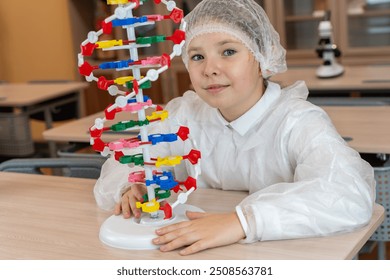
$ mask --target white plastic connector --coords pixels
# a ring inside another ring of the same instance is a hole
[[[85,76],[86,81],[91,82],[95,80],[97,80],[97,78],[95,78],[95,77],[92,72],[89,76]]]
[[[84,64],[84,55],[83,57],[82,53],[78,53],[78,65],[79,67]]]
[[[175,7],[176,9],[176,3],[173,1],[168,1],[166,4],[167,9],[168,11],[172,11]]]
[[[147,77],[150,79],[148,80],[155,81],[158,79],[159,75],[158,71],[154,69],[150,69],[147,73]]]
[[[127,98],[124,96],[120,96],[115,99],[115,103],[118,107],[123,108],[127,105]]]
[[[96,129],[100,130],[103,129],[104,125],[104,119],[98,118],[96,118],[95,121],[95,125]]]
[[[111,96],[115,96],[117,95],[119,90],[117,86],[116,85],[112,85],[108,87],[108,91]]]
[[[182,46],[179,44],[175,44],[173,47],[173,51],[172,53],[176,56],[180,56],[182,53]]]
[[[120,19],[124,19],[126,16],[127,12],[125,8],[121,7],[118,7],[116,8],[114,13],[117,18]]]
[[[98,40],[98,36],[96,32],[94,31],[90,31],[87,36],[89,42],[92,43],[96,43]]]
[[[106,146],[105,148],[104,146],[103,152],[102,150],[101,154],[103,157],[107,157],[111,152],[110,153],[110,148]]]

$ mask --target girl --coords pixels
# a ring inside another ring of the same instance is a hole
[[[285,51],[280,44],[278,35],[270,23],[263,9],[252,0],[204,0],[184,19],[187,23],[186,43],[183,50],[183,60],[188,70],[194,89],[171,101],[166,108],[181,124],[188,126],[202,153],[201,175],[197,182],[200,187],[228,190],[246,190],[250,194],[236,208],[234,212],[220,214],[188,212],[189,221],[163,227],[156,231],[157,237],[153,241],[163,252],[181,248],[180,254],[187,255],[209,248],[240,242],[246,243],[258,241],[321,236],[350,231],[365,225],[370,220],[374,199],[375,183],[371,166],[361,159],[358,153],[349,147],[335,129],[326,113],[320,108],[306,101],[308,90],[304,82],[300,81],[284,89],[267,79],[273,75],[286,70]],[[145,192],[145,186],[138,184],[127,187],[128,167],[109,159],[103,168],[102,174],[95,187],[95,198],[102,208],[111,209],[127,218],[133,215],[138,218],[141,212],[134,205]],[[182,154],[186,148],[183,143],[175,142],[165,154]],[[185,168],[178,167],[174,170],[177,178],[184,177]],[[160,145],[156,155],[164,153]]]

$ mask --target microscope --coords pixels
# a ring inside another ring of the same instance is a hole
[[[330,19],[330,11],[327,11],[323,19],[320,23],[318,28],[320,40],[319,41],[319,46],[316,50],[318,57],[322,58],[323,64],[319,66],[316,72],[317,77],[322,78],[331,78],[339,76],[343,74],[344,70],[343,66],[339,64],[336,60],[336,58],[341,56],[341,52],[333,42],[332,37],[332,25]]]

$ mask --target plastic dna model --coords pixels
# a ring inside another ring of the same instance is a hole
[[[112,155],[120,163],[132,166],[141,166],[143,170],[130,173],[128,179],[129,183],[144,183],[147,188],[147,193],[144,197],[144,201],[137,203],[136,207],[141,209],[143,213],[149,213],[149,219],[157,219],[160,213],[164,212],[164,219],[172,218],[172,211],[177,205],[186,203],[188,196],[197,188],[197,178],[199,174],[200,153],[186,126],[180,126],[176,133],[162,134],[149,134],[148,130],[154,125],[167,120],[169,114],[160,106],[154,105],[149,97],[143,95],[143,89],[151,88],[151,83],[159,78],[159,75],[170,67],[171,61],[175,56],[180,56],[185,37],[185,24],[183,20],[183,11],[177,8],[175,1],[154,0],[155,5],[165,5],[168,15],[149,15],[137,17],[133,15],[133,10],[140,8],[148,0],[107,0],[108,5],[118,5],[113,15],[109,16],[101,23],[101,30],[89,32],[87,38],[81,45],[81,51],[78,56],[79,72],[90,82],[95,81],[99,88],[107,91],[111,96],[116,96],[115,103],[108,106],[105,110],[105,117],[96,119],[94,124],[90,129],[90,139],[92,147],[104,156]],[[191,141],[192,148],[187,155],[183,155],[153,158],[149,155],[151,146],[165,142],[184,141]],[[137,37],[135,27],[151,25],[164,20],[171,20],[176,24],[180,24],[180,28],[176,29],[170,37],[161,35],[146,37]],[[91,57],[96,50],[106,51],[129,50],[129,59],[102,63],[98,65],[91,65],[85,57]],[[168,41],[173,42],[172,53],[139,59],[137,49],[149,47],[153,44]],[[183,182],[176,181],[172,173],[167,168],[183,163],[183,161],[187,161],[193,165],[194,172]],[[105,143],[101,138],[106,131],[139,131],[139,136]],[[99,37],[103,34],[111,34],[115,27],[126,29],[127,39],[99,41]],[[111,80],[103,76],[95,76],[96,71],[111,70],[132,72],[132,76],[124,76]],[[118,113],[137,114],[137,120],[132,119],[120,122],[110,126],[105,126],[106,121],[115,119]],[[171,191],[178,193],[176,202],[170,204],[167,200],[171,195]],[[146,115],[148,107],[154,109],[151,115]],[[141,69],[148,68],[145,76],[141,76]],[[134,151],[142,151],[135,154]]]

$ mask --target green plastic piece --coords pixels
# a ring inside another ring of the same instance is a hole
[[[157,35],[157,36],[144,37],[140,37],[136,38],[136,43],[139,44],[151,44],[155,43],[164,42],[166,37],[166,36],[161,35]]]
[[[170,190],[163,190],[160,188],[156,188],[155,191],[155,196],[159,199],[165,199],[170,197],[171,195],[171,194]]]
[[[117,132],[119,131],[123,131],[127,129],[132,128],[136,126],[142,126],[147,125],[149,124],[149,120],[145,119],[144,121],[138,121],[132,120],[125,122],[127,121],[123,121],[113,125],[109,128],[113,131]]]
[[[156,188],[155,191],[155,197],[158,199],[165,199],[170,197],[171,195],[171,191],[169,190],[161,190],[161,188]],[[143,201],[148,201],[148,195],[147,193],[142,196]]]
[[[136,154],[134,155],[129,155],[120,157],[119,162],[123,164],[129,164],[134,163],[136,165],[144,166],[143,154]]]
[[[152,87],[152,84],[150,80],[149,80],[145,82],[140,85],[139,86],[140,89],[148,89]],[[133,81],[130,81],[126,82],[126,87],[130,89],[133,89]]]

